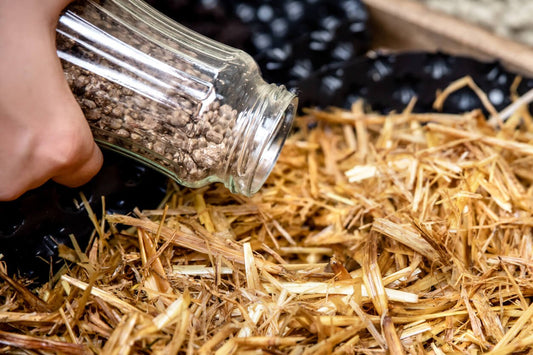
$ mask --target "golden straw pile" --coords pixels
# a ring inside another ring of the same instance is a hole
[[[75,262],[53,281],[32,293],[3,274],[0,351],[15,353],[190,354],[420,354],[477,353],[504,354],[533,348],[533,238],[533,120],[525,109],[519,109],[504,122],[493,116],[494,129],[478,111],[461,115],[439,114],[412,114],[409,106],[404,112],[387,115],[366,114],[359,102],[350,110],[308,111],[298,121],[266,186],[251,199],[231,195],[218,185],[194,190],[174,186],[159,210],[137,211],[130,216],[111,215],[100,221],[91,213],[96,232],[87,251],[62,247],[62,257]],[[118,230],[116,224],[131,227]]]

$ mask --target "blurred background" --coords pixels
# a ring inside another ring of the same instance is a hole
[[[462,19],[479,25],[494,32],[496,34],[508,38],[533,46],[533,1],[527,0],[418,0],[432,9],[441,11],[455,16]]]

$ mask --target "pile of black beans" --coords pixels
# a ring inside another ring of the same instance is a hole
[[[348,108],[357,99],[363,98],[372,110],[383,112],[401,111],[413,97],[417,97],[415,112],[431,112],[437,90],[444,88],[453,81],[469,74],[486,93],[492,103],[498,111],[510,103],[510,87],[515,77],[497,62],[481,62],[471,58],[453,56],[442,53],[410,53],[365,55],[371,46],[371,34],[368,28],[368,13],[363,3],[356,0],[148,0],[154,7],[158,8],[179,22],[219,41],[244,50],[251,54],[258,63],[266,80],[285,85],[299,93],[300,107],[313,106],[339,106]],[[480,100],[468,87],[451,94],[445,103],[443,110],[450,113],[459,113],[482,107]],[[526,92],[533,84],[532,80],[524,78],[518,88],[518,94]]]
[[[413,112],[434,112],[433,104],[437,92],[445,88],[454,81],[467,76],[472,77],[474,81],[487,95],[494,108],[499,111],[510,104],[511,85],[517,76],[507,70],[498,62],[481,62],[470,57],[454,56],[442,53],[409,52],[407,53],[386,54],[359,57],[354,60],[314,73],[301,82],[302,87],[306,89],[301,91],[300,100],[303,106],[335,106],[349,108],[354,101],[362,98],[372,110],[385,113],[393,111],[401,112],[415,96],[417,100]],[[451,94],[444,103],[442,112],[453,113],[461,113],[480,108],[488,114],[477,95],[470,88],[466,87]],[[533,87],[533,79],[522,77],[516,91],[520,96]]]
[[[286,85],[290,88],[298,88],[301,81],[313,73],[328,66],[349,61],[366,52],[370,43],[367,28],[368,12],[360,0],[203,0],[149,0],[148,2],[182,24],[218,41],[246,51],[258,62],[266,81]]]

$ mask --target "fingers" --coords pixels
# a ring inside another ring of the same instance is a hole
[[[49,98],[46,102],[54,102],[50,116],[57,117],[56,128],[57,142],[51,146],[54,152],[49,152],[47,159],[53,161],[50,165],[51,171],[50,178],[59,183],[71,187],[77,187],[89,181],[101,168],[103,161],[102,153],[94,140],[88,124],[79,106],[74,98],[64,77],[61,65],[54,51],[53,59],[56,63],[48,68],[52,71],[47,82],[47,92],[52,93],[53,97]],[[46,152],[47,147],[43,147],[43,152]]]
[[[79,106],[75,100],[65,79],[59,60],[55,55],[55,48],[52,56],[55,65],[48,66],[45,70],[50,72],[41,96],[43,107],[48,107],[50,117],[54,117],[55,128],[53,135],[57,138],[53,141],[47,140],[43,141],[43,145],[40,149],[44,156],[43,161],[48,161],[50,178],[59,183],[71,187],[77,187],[89,181],[101,168],[103,161],[102,153],[94,141],[90,128]],[[54,103],[50,107],[49,103]]]

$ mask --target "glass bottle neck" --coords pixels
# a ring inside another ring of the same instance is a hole
[[[260,78],[243,91],[248,101],[244,104],[248,109],[241,111],[238,117],[236,131],[241,133],[230,149],[226,162],[225,184],[231,191],[245,195],[250,196],[257,192],[264,183],[274,166],[278,158],[285,140],[291,129],[293,120],[296,112],[298,100],[296,96],[283,87],[272,84],[268,84]]]

